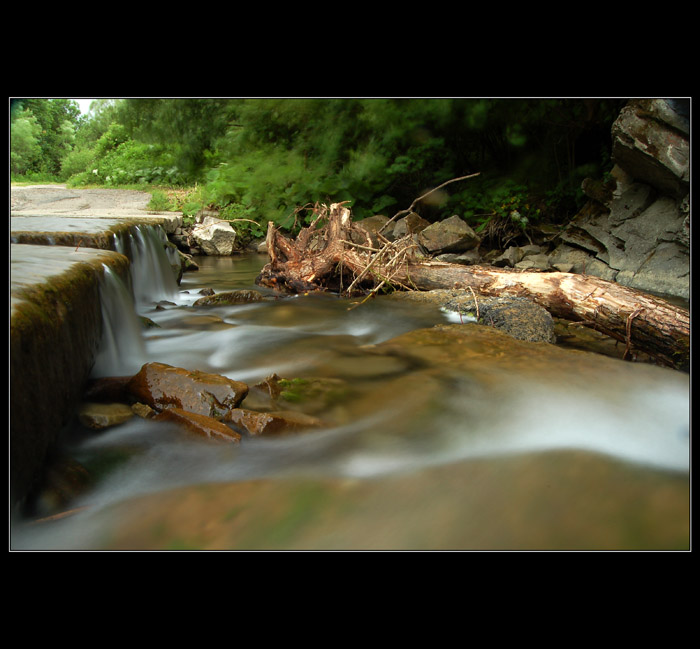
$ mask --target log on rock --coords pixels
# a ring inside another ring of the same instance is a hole
[[[631,357],[635,349],[645,352],[664,365],[685,370],[689,368],[690,349],[689,312],[662,299],[594,276],[557,272],[522,272],[478,266],[462,266],[437,262],[428,262],[405,269],[414,285],[422,291],[437,288],[470,288],[481,295],[492,296],[516,296],[528,298],[547,309],[553,316],[583,323],[626,344],[625,357]]]
[[[547,309],[554,316],[585,324],[625,343],[625,357],[632,358],[635,350],[643,351],[664,365],[685,370],[689,368],[690,351],[689,312],[659,298],[596,277],[570,273],[523,272],[487,266],[466,266],[436,261],[421,261],[414,256],[416,246],[410,235],[394,242],[380,238],[380,248],[372,241],[368,233],[352,222],[350,211],[341,203],[315,207],[316,218],[309,227],[302,229],[295,241],[286,237],[270,222],[266,241],[270,260],[257,279],[258,284],[293,293],[327,290],[349,295],[359,292],[375,292],[384,286],[413,290],[450,289],[460,288],[471,291],[478,302],[478,296],[515,296],[528,298]]]

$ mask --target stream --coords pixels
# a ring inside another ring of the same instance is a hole
[[[244,439],[240,445],[220,446],[176,432],[173,424],[139,419],[97,433],[75,425],[66,436],[72,455],[87,467],[102,466],[99,481],[74,504],[75,515],[13,530],[13,548],[48,550],[318,550],[570,550],[687,549],[689,545],[689,376],[678,372],[540,344],[510,348],[499,338],[496,344],[479,334],[465,342],[424,341],[421,331],[455,321],[434,307],[378,297],[363,303],[330,295],[281,297],[254,284],[266,256],[196,257],[200,270],[184,274],[180,287],[169,280],[161,259],[145,255],[134,263],[132,278],[135,309],[128,288],[106,272],[102,288],[106,335],[93,372],[95,376],[129,375],[149,360],[219,374],[253,385],[271,375],[315,380],[320,389],[311,402],[290,405],[328,422],[322,429],[282,437]],[[233,306],[192,306],[204,287],[216,292],[255,288],[270,299]],[[144,329],[135,314],[150,318],[157,326]]]

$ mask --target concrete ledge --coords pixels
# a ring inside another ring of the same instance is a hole
[[[140,213],[113,215],[107,214],[101,215],[93,212],[80,214],[72,213],[47,215],[42,213],[12,212],[10,221],[11,227],[11,238],[27,235],[35,235],[39,233],[70,233],[76,235],[92,235],[118,230],[129,225],[140,224],[160,225],[166,233],[172,233],[184,223],[181,213],[168,213],[156,215],[146,215]]]

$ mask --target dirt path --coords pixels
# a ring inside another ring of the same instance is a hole
[[[47,216],[56,215],[79,214],[98,216],[144,213],[151,197],[151,193],[133,190],[109,189],[69,189],[64,185],[35,185],[11,187],[11,214],[39,214]]]

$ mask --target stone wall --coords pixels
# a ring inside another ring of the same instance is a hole
[[[550,257],[551,263],[571,264],[573,272],[583,272],[641,290],[689,299],[690,262],[689,258],[690,240],[689,172],[690,141],[689,104],[682,100],[646,99],[628,101],[612,128],[614,168],[611,181],[606,184],[588,179],[581,185],[590,200],[561,235],[559,244]]]

